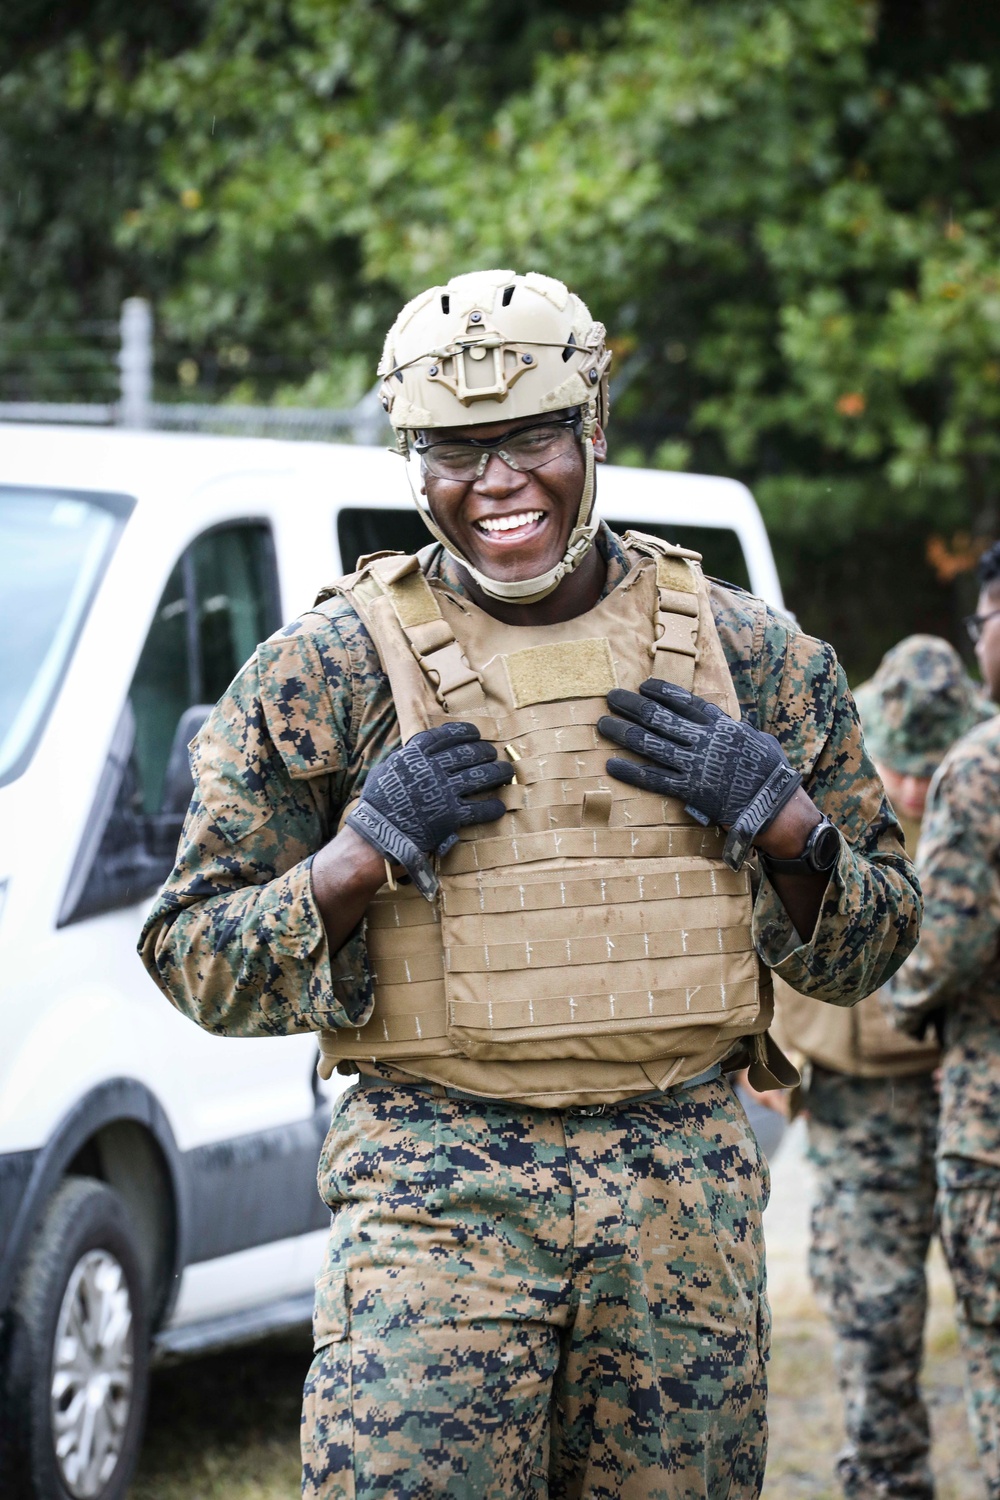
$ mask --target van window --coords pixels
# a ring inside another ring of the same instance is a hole
[[[168,755],[181,714],[194,704],[216,702],[258,644],[280,625],[272,542],[269,527],[257,522],[214,528],[191,545],[177,563],[164,590],[135,673],[129,695],[135,717],[136,755],[144,813],[159,812]]]
[[[17,643],[17,650],[7,650],[0,676],[0,785],[15,779],[25,768],[46,720],[99,583],[133,502],[125,497],[0,487],[0,640]]]
[[[412,554],[434,541],[415,506],[406,508],[344,508],[339,511],[337,519],[337,536],[342,566],[345,573],[353,571],[360,557],[371,553],[394,550]]]
[[[630,529],[646,533],[702,554],[704,571],[708,574],[751,591],[750,575],[740,540],[736,532],[730,528],[681,525],[643,521],[623,521],[608,517],[608,525],[621,536]]]
[[[258,644],[280,625],[280,608],[270,527],[254,521],[213,528],[197,539],[178,560],[163,591],[139,659],[85,837],[67,890],[59,925],[136,900],[153,890],[169,874],[191,788],[184,746]]]

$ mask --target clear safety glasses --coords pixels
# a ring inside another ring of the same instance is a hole
[[[419,458],[424,472],[446,481],[468,483],[481,477],[494,453],[515,471],[530,471],[540,468],[571,451],[582,435],[582,418],[577,416],[545,421],[514,430],[492,440],[456,439],[415,446],[414,451]]]
[[[974,644],[978,644],[982,637],[985,625],[996,616],[1000,614],[1000,610],[993,610],[983,614],[975,614],[965,617],[964,622],[969,637]]]

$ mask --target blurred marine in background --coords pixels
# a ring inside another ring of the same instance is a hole
[[[941,1110],[937,1159],[939,1230],[958,1299],[959,1324],[966,1358],[969,1416],[990,1500],[1000,1500],[1000,718],[995,716],[971,731],[947,754],[931,786],[918,851],[918,865],[925,898],[925,921],[919,947],[891,984],[890,997],[897,1025],[918,1040],[934,1029],[942,1039]],[[1000,702],[1000,543],[981,559],[978,612],[967,621],[990,697]]]
[[[818,1004],[794,991],[777,980],[775,1036],[794,1055],[805,1060],[802,1102],[808,1113],[809,1153],[817,1171],[817,1197],[812,1209],[810,1271],[816,1294],[833,1325],[847,1441],[837,1461],[837,1473],[848,1500],[930,1500],[934,1490],[930,1467],[928,1418],[919,1387],[927,1296],[925,1264],[934,1222],[938,1097],[933,1076],[940,1055],[936,1034],[913,1040],[894,1029],[876,993],[848,1011]],[[908,849],[914,852],[931,778],[951,744],[992,713],[948,641],[917,634],[894,646],[856,696],[866,743],[903,828]]]
[[[704,578],[695,555],[637,533],[620,540],[594,517],[595,467],[606,455],[606,331],[558,280],[494,270],[456,278],[407,304],[385,343],[382,395],[434,543],[415,556],[378,554],[323,593],[317,607],[263,645],[214,712],[195,745],[196,790],[175,868],[146,925],[143,953],[152,975],[180,1009],[217,1034],[319,1031],[324,1071],[361,1075],[336,1104],[319,1171],[333,1226],[316,1300],[316,1346],[303,1411],[303,1489],[309,1499],[435,1496],[605,1500],[755,1500],[764,1479],[768,1332],[761,1221],[767,1173],[725,1073],[748,1065],[758,1088],[791,1076],[770,1038],[770,968],[810,995],[846,1005],[880,985],[916,941],[920,905],[897,826],[864,750],[848,687],[832,651],[743,591]]]

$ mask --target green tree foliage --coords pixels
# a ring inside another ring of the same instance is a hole
[[[156,171],[160,141],[156,127],[141,116],[110,109],[98,79],[113,55],[118,71],[134,78],[148,56],[168,57],[199,37],[199,0],[174,0],[170,6],[131,5],[125,0],[5,0],[0,10],[0,393],[6,399],[101,399],[115,396],[114,327],[122,298],[141,287],[158,298],[181,272],[176,259],[166,254],[155,263],[119,243],[119,227],[142,182]]]
[[[18,54],[0,93],[0,152],[23,155],[32,88],[38,88],[51,138],[23,175],[35,218],[5,220],[21,270],[0,272],[0,307],[7,309],[23,276],[41,305],[66,280],[82,307],[122,289],[152,291],[165,330],[203,363],[213,358],[237,376],[252,351],[243,394],[307,395],[348,400],[366,386],[384,329],[404,297],[457,270],[490,264],[538,267],[573,283],[607,322],[616,353],[614,435],[618,458],[738,474],[753,485],[776,543],[792,601],[808,625],[831,634],[859,674],[906,628],[953,630],[978,538],[1000,532],[1000,21],[981,0],[948,6],[937,0],[540,0],[188,0],[187,8],[65,5],[66,19],[31,31],[39,0],[19,0],[0,46]],[[60,158],[54,132],[78,128],[77,174]],[[52,208],[46,254],[30,255],[30,235]],[[51,202],[60,182],[68,187],[67,207]]]
[[[305,389],[354,400],[371,384],[374,358],[400,302],[408,271],[400,256],[422,236],[408,206],[439,135],[473,143],[490,130],[493,115],[516,89],[530,86],[534,65],[548,50],[573,49],[591,20],[616,10],[598,0],[554,0],[525,7],[514,0],[399,0],[215,0],[200,43],[173,57],[151,58],[137,80],[94,58],[94,87],[106,90],[110,112],[160,122],[164,142],[156,166],[118,227],[118,243],[171,257],[184,247],[185,270],[159,308],[170,329],[204,345],[234,340],[256,352],[295,357],[317,373]],[[428,174],[424,218],[446,211],[444,192]],[[455,170],[476,172],[472,157],[463,155]],[[246,383],[243,396],[259,395],[261,387]]]

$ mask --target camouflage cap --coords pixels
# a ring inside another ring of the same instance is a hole
[[[858,688],[855,694],[867,749],[875,761],[901,775],[931,777],[952,744],[996,711],[967,673],[957,652],[944,638],[918,633],[903,640],[885,654],[874,676]]]

